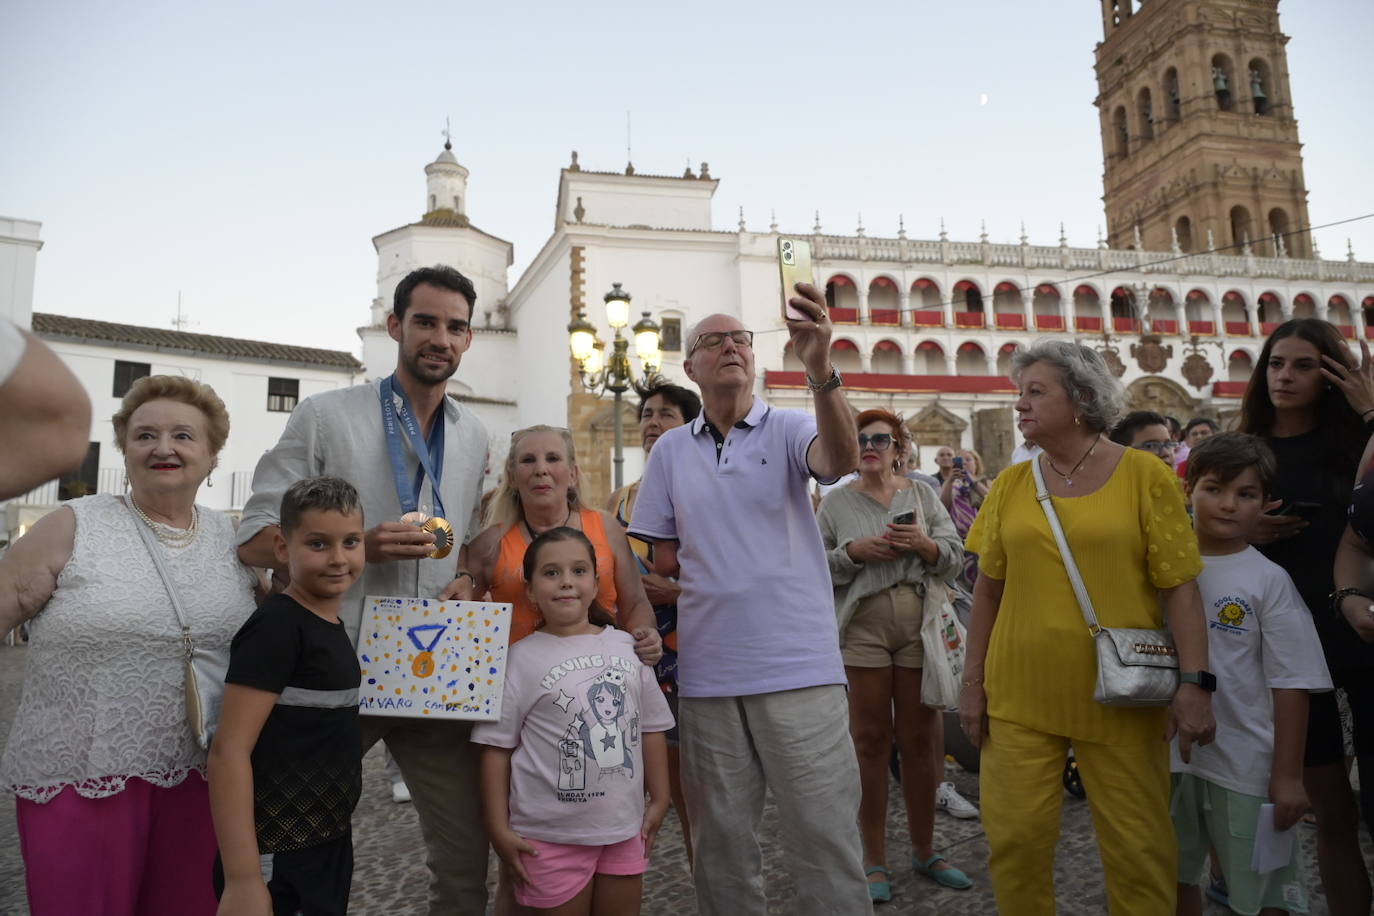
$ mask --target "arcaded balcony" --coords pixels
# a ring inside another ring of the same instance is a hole
[[[1091,280],[1074,285],[1068,299],[1068,284],[1045,282],[1025,287],[1010,279],[992,282],[990,292],[971,276],[953,280],[946,295],[935,278],[919,277],[906,288],[888,272],[859,281],[859,274],[835,271],[824,284],[833,320],[839,326],[978,332],[990,332],[1004,339],[1029,332],[1133,335],[1147,333],[1165,336],[1230,337],[1264,337],[1292,317],[1315,317],[1332,321],[1348,340],[1360,334],[1374,340],[1374,305],[1374,294],[1357,300],[1333,293],[1323,305],[1313,294],[1275,287],[1250,293],[1238,288],[1205,290],[1162,283],[1121,284],[1106,288]]]

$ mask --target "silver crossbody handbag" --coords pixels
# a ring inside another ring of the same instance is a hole
[[[194,641],[176,590],[163,560],[162,551],[150,529],[134,512],[130,505],[130,512],[169,596],[181,632],[184,649],[184,686],[186,719],[200,747],[208,750],[219,719],[229,661],[229,648],[212,650],[197,646]]]
[[[1085,621],[1093,638],[1097,661],[1097,673],[1094,700],[1104,705],[1133,707],[1169,705],[1179,685],[1178,657],[1171,634],[1164,629],[1105,628],[1099,624],[1088,592],[1075,562],[1046,485],[1039,457],[1032,459],[1036,495],[1055,537],[1062,559]]]

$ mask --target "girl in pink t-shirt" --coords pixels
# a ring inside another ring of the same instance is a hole
[[[663,733],[674,724],[652,668],[637,661],[632,636],[614,629],[609,614],[596,603],[597,581],[594,547],[580,531],[562,526],[540,534],[526,549],[523,568],[528,594],[543,616],[542,627],[510,648],[500,722],[476,725],[471,740],[482,745],[481,776],[485,816],[492,844],[515,887],[516,902],[540,912],[605,916],[638,913],[648,856],[669,802],[666,741]]]

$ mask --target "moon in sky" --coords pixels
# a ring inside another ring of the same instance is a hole
[[[980,106],[984,106],[988,105],[989,97],[987,93],[981,93],[979,97],[979,102]]]

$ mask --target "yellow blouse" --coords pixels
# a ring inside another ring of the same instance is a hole
[[[990,640],[984,673],[989,715],[1048,733],[1104,744],[1142,743],[1164,735],[1168,709],[1107,707],[1092,700],[1096,674],[1095,651],[1045,515],[1037,501],[1031,464],[1023,461],[999,474],[968,536],[966,549],[979,555],[979,571],[1006,584]],[[1107,482],[1091,495],[1052,500],[1102,626],[1161,628],[1163,615],[1158,591],[1184,584],[1200,575],[1202,562],[1176,475],[1156,455],[1128,448]]]

